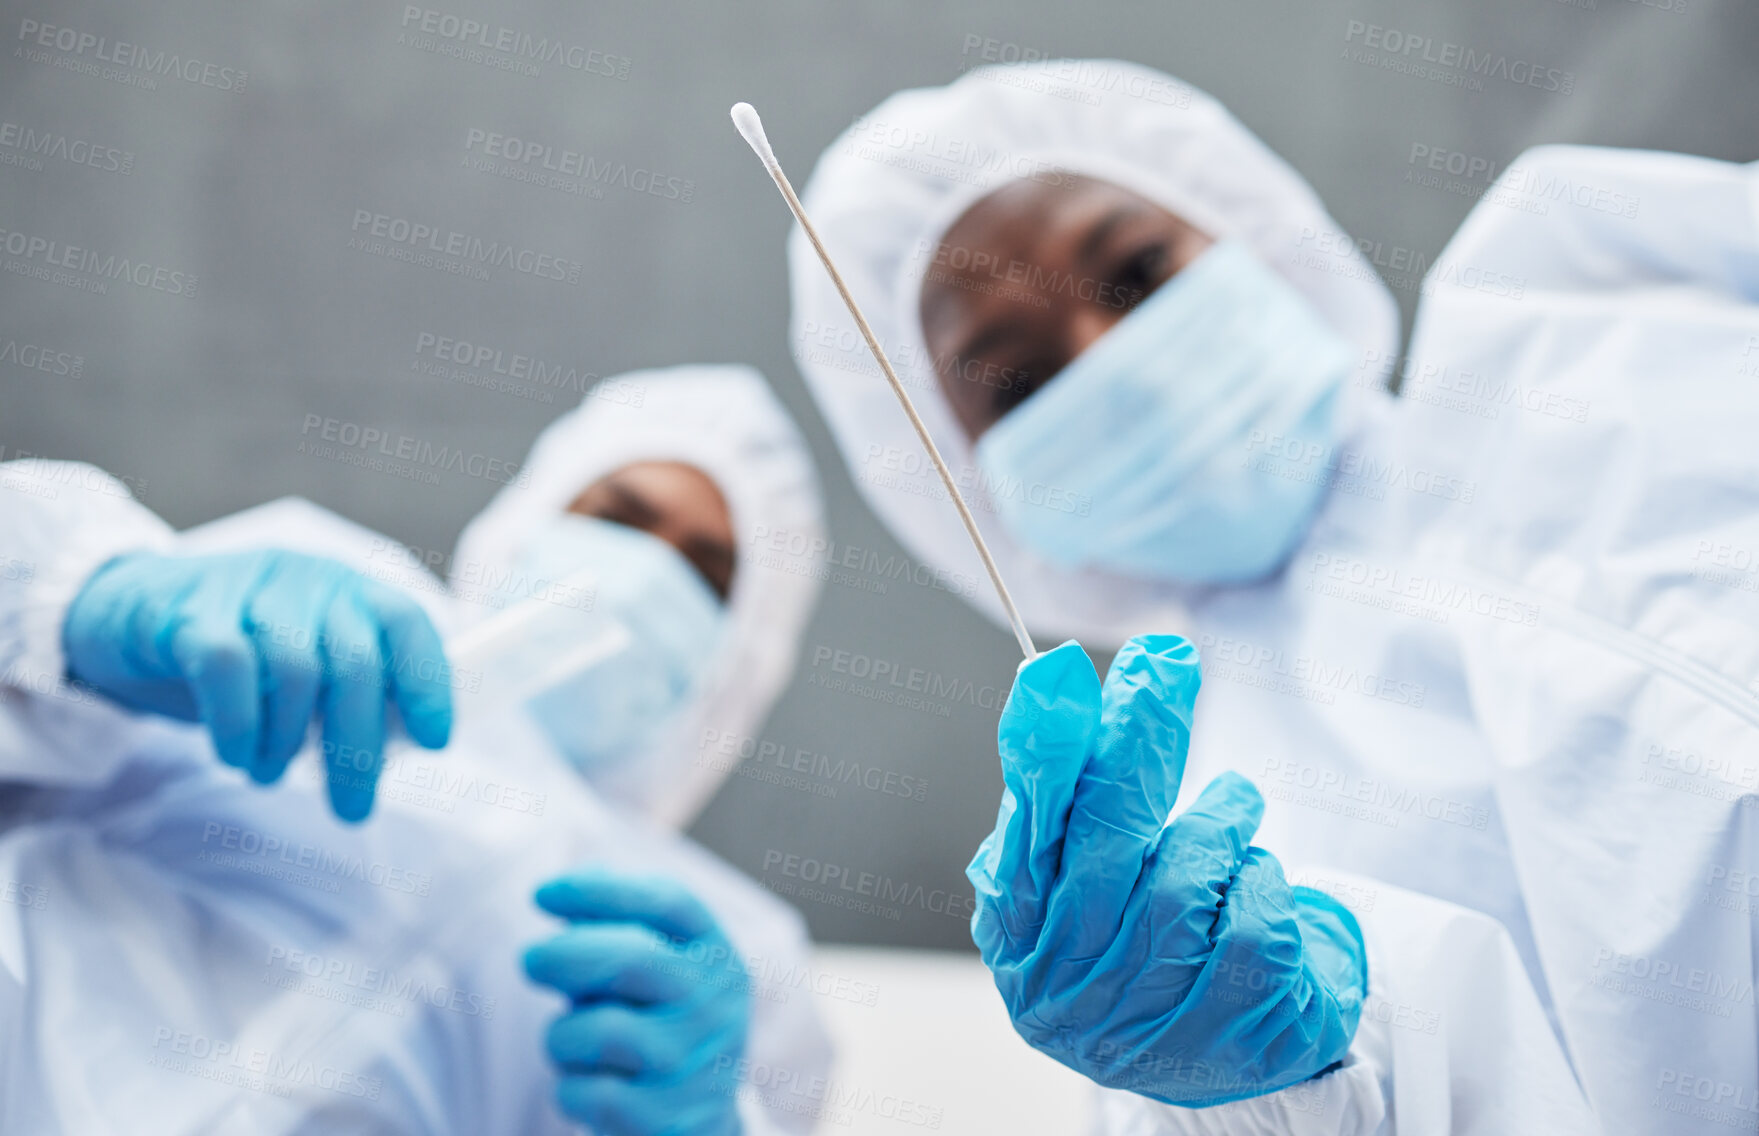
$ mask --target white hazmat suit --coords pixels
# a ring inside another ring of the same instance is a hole
[[[1752,931],[1750,796],[1759,788],[1759,567],[1759,453],[1751,445],[1755,404],[1740,381],[1759,358],[1754,169],[1679,157],[1547,147],[1510,168],[1431,267],[1401,400],[1381,388],[1397,352],[1393,303],[1364,259],[1298,176],[1210,98],[1148,69],[1105,60],[976,71],[944,89],[901,92],[861,119],[824,155],[807,188],[805,204],[958,474],[973,488],[978,519],[1030,627],[1105,649],[1136,632],[1178,631],[1198,643],[1205,670],[1185,784],[1193,793],[1224,768],[1250,775],[1268,800],[1257,841],[1357,911],[1369,943],[1371,997],[1343,1068],[1284,1093],[1197,1112],[1104,1092],[1105,1132],[1714,1132],[1759,1121]],[[986,484],[936,382],[917,317],[921,282],[943,232],[977,197],[1015,177],[1065,169],[1111,179],[1160,203],[1212,235],[1242,239],[1361,351],[1339,445],[1309,462],[1329,496],[1307,538],[1277,577],[1252,587],[1202,589],[1056,568],[1007,535],[992,500],[1021,487]],[[945,570],[974,571],[975,555],[916,447],[799,232],[791,244],[796,355],[866,498],[914,555]],[[898,152],[886,140],[940,139],[938,160]]]
[[[334,557],[381,578],[387,562],[406,572],[421,558],[306,502],[288,499],[175,535],[110,478],[86,466],[36,461],[0,467],[0,665],[0,1084],[0,1131],[56,1133],[334,1132],[527,1133],[573,1130],[553,1105],[555,1076],[543,1052],[544,1032],[561,1001],[524,978],[520,952],[558,926],[531,902],[536,884],[583,864],[679,878],[699,894],[727,931],[754,982],[746,1067],[728,1070],[748,1132],[804,1132],[823,1110],[828,1047],[811,1004],[803,925],[792,911],[709,854],[592,792],[517,711],[459,722],[448,751],[389,753],[374,815],[361,827],[333,820],[315,761],[299,758],[279,785],[260,791],[217,762],[200,728],[126,714],[61,679],[60,624],[79,585],[108,557],[138,548],[214,551],[271,545]],[[457,623],[456,605],[433,578],[413,589],[443,632]],[[780,450],[789,443],[761,413],[759,434]]]

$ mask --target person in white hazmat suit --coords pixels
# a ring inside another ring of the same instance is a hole
[[[560,955],[562,964],[599,969],[589,1006],[638,1017],[646,1004],[675,1024],[643,1061],[718,1052],[698,1078],[716,1131],[805,1132],[822,1109],[828,1046],[799,975],[806,970],[804,931],[795,913],[700,848],[593,790],[521,707],[460,714],[445,753],[393,750],[378,780],[378,809],[361,825],[336,823],[316,754],[306,753],[272,789],[258,791],[217,761],[205,728],[127,712],[69,679],[62,630],[69,609],[98,568],[145,549],[196,557],[270,546],[330,557],[419,599],[442,631],[469,622],[437,579],[416,575],[421,557],[311,504],[290,498],[177,534],[131,498],[123,484],[85,465],[34,460],[1,467],[0,672],[0,876],[8,900],[0,945],[0,1129],[10,1132],[566,1132],[584,1118],[608,1131],[658,1131],[685,1088],[608,1050],[558,1071],[544,1057],[569,1040],[556,991],[534,984],[521,967],[521,952],[546,940],[551,970],[569,935],[630,932],[619,923],[576,922],[570,932],[532,901],[535,886],[561,876],[662,897],[651,946],[620,955]],[[752,483],[733,490],[746,470],[723,466],[716,473],[754,513],[810,528],[818,523],[816,484],[802,443],[757,376],[739,367],[624,379],[652,391],[689,385],[697,407],[716,406],[722,447],[750,447]],[[713,1001],[742,1004],[723,1020],[749,1023],[740,1039],[688,1036],[692,1017],[653,993],[671,981],[699,984]],[[595,1079],[617,1107],[585,1117],[567,1082]],[[697,937],[665,922],[683,915],[713,924]],[[632,411],[589,398],[578,416]],[[761,574],[740,554],[731,579]],[[449,679],[463,693],[473,677],[459,672]]]
[[[1398,356],[1396,308],[1365,258],[1296,173],[1211,98],[1160,72],[1117,61],[1064,60],[975,70],[946,87],[901,92],[860,118],[824,153],[803,194],[805,206],[961,482],[1029,627],[1109,651],[1138,631],[1186,634],[1203,658],[1185,789],[1228,769],[1254,780],[1266,800],[1259,844],[1355,913],[1367,948],[1367,995],[1346,1057],[1298,1086],[1209,1108],[1179,1108],[1143,1093],[1100,1091],[1102,1131],[1712,1133],[1759,1122],[1750,809],[1759,770],[1759,462],[1748,386],[1759,369],[1759,177],[1753,168],[1686,157],[1564,147],[1533,149],[1507,169],[1429,271],[1399,399],[1385,389]],[[945,570],[976,571],[975,553],[810,247],[797,230],[790,241],[794,353],[865,498],[914,556]],[[985,589],[973,601],[999,623],[1001,607]]]
[[[558,690],[535,709],[552,740],[607,799],[634,807],[660,825],[684,829],[757,744],[757,734],[793,672],[800,640],[822,581],[811,556],[825,541],[816,480],[797,432],[759,375],[743,368],[678,368],[630,373],[600,384],[579,410],[549,425],[533,446],[516,483],[508,484],[464,530],[448,570],[462,613],[480,619],[516,599],[520,588],[585,558],[630,556],[610,524],[667,540],[708,586],[707,592],[680,584],[642,609],[645,648],[662,656],[640,688],[599,682],[588,695]],[[626,576],[657,592],[665,575],[638,565]],[[639,599],[620,591],[605,602]]]

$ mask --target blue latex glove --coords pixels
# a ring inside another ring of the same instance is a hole
[[[339,817],[356,822],[370,813],[385,740],[387,698],[395,703],[411,739],[430,749],[445,746],[452,726],[450,676],[438,633],[415,601],[332,560],[280,551],[182,557],[140,553],[117,557],[95,572],[72,602],[62,631],[69,676],[132,709],[206,724],[222,762],[244,769],[260,784],[276,781],[304,742],[311,721],[320,716],[331,804]]]
[[[1179,1105],[1201,1107],[1268,1093],[1313,1077],[1344,1056],[1355,1031],[1366,990],[1366,955],[1359,927],[1349,912],[1322,892],[1289,886],[1276,859],[1251,843],[1264,803],[1249,780],[1232,773],[1214,779],[1185,813],[1170,819],[1184,769],[1199,678],[1197,651],[1180,636],[1135,638],[1118,653],[1102,689],[1091,663],[1072,640],[1022,666],[998,728],[1005,787],[997,824],[966,871],[978,894],[972,934],[1021,1034],[1031,1045],[1099,1083]]]
[[[663,878],[633,878],[587,870],[552,881],[535,893],[540,908],[573,922],[569,930],[526,951],[525,968],[529,977],[568,996],[574,1004],[549,1030],[546,1049],[562,1076],[557,1093],[561,1111],[606,1136],[734,1136],[741,1131],[735,1098],[750,1018],[750,984],[739,956],[706,908],[680,884]]]

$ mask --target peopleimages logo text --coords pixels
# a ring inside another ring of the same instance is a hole
[[[350,231],[359,239],[370,239],[489,267],[509,267],[521,274],[578,285],[584,268],[582,262],[497,241],[490,241],[454,230],[445,230],[427,223],[364,209],[356,209]],[[381,251],[364,245],[365,251]]]
[[[1526,60],[1512,59],[1506,54],[1479,50],[1456,43],[1357,20],[1349,20],[1346,31],[1346,43],[1385,53],[1386,57],[1409,63],[1427,64],[1471,77],[1499,79],[1553,93],[1568,94],[1573,91],[1575,78],[1573,73]]]
[[[189,83],[231,92],[243,91],[248,81],[248,71],[122,41],[64,26],[57,26],[26,18],[20,20],[17,39],[26,46],[93,60],[153,75],[180,79]]]
[[[627,79],[632,61],[629,57],[497,25],[435,9],[406,4],[400,21],[403,29],[462,46],[505,55],[530,64],[555,63],[574,71],[618,79]]]

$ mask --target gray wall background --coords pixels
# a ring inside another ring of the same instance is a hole
[[[0,121],[132,153],[128,173],[44,158],[39,169],[0,163],[0,228],[130,257],[198,277],[193,297],[115,283],[102,295],[0,272],[0,338],[79,355],[80,375],[49,375],[0,360],[0,443],[8,460],[20,452],[91,461],[131,480],[158,512],[182,527],[284,494],[302,494],[423,549],[445,550],[496,485],[453,472],[425,485],[300,454],[302,424],[315,413],[515,462],[568,398],[549,404],[413,373],[419,332],[463,338],[607,376],[635,366],[741,360],[762,368],[805,426],[823,472],[834,538],[884,557],[900,551],[860,503],[797,376],[786,345],[785,209],[725,117],[732,101],[754,101],[796,182],[839,130],[896,88],[944,82],[981,60],[981,41],[1052,55],[1125,57],[1161,67],[1217,95],[1311,180],[1349,231],[1431,259],[1472,204],[1468,195],[1414,182],[1413,146],[1456,152],[1498,168],[1535,142],[1570,141],[1676,150],[1735,160],[1759,159],[1759,5],[1750,0],[1164,0],[1160,3],[567,3],[562,0],[423,0],[437,10],[626,59],[626,76],[611,79],[548,63],[533,77],[410,47],[403,3],[250,4],[173,0],[148,5],[0,3]],[[763,732],[763,740],[922,780],[922,801],[841,784],[834,798],[735,776],[694,828],[700,840],[781,892],[797,881],[773,861],[785,854],[876,874],[925,897],[885,914],[796,899],[822,939],[966,947],[964,920],[932,909],[937,891],[968,895],[961,869],[995,817],[994,707],[957,701],[941,716],[885,706],[806,682],[814,647],[848,650],[1006,688],[1015,660],[1013,644],[947,593],[895,581],[884,591],[831,585],[808,632],[803,671]],[[547,251],[585,263],[574,287],[505,272],[477,282],[348,249],[349,228],[361,208]],[[691,183],[687,203],[610,187],[597,200],[518,183],[463,166],[471,128],[539,140]],[[1367,65],[1344,55],[1353,20],[1572,72],[1568,95],[1492,80],[1475,92]],[[165,77],[151,90],[68,68],[91,54],[23,51],[26,19],[248,71],[241,93]],[[1404,286],[1398,293],[1408,323],[1416,293]]]

